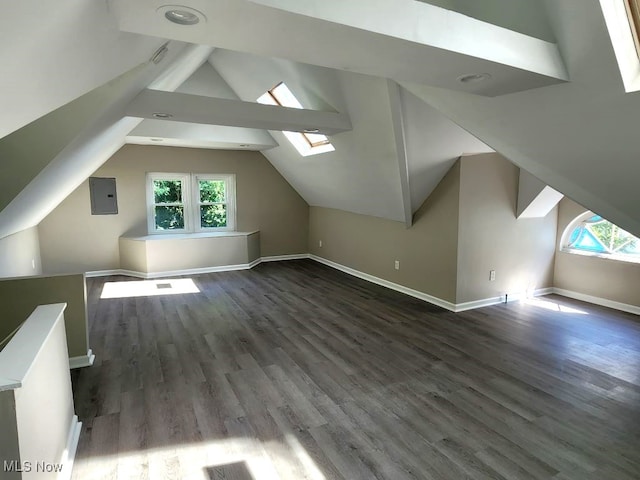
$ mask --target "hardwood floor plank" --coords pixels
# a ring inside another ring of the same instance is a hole
[[[504,304],[455,314],[307,260],[265,263],[251,270],[193,276],[200,293],[100,299],[105,282],[134,280],[119,276],[88,279],[90,342],[97,356],[95,366],[72,372],[75,406],[83,425],[73,475],[73,479],[152,479],[209,480],[213,479],[411,480],[506,479],[511,480],[640,479],[640,324],[637,317],[553,295],[530,302]],[[557,305],[556,311],[539,306]]]

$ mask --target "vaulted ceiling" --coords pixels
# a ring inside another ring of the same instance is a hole
[[[158,0],[110,0],[102,3],[60,0],[48,6],[37,0],[25,0],[6,6],[0,29],[5,48],[0,53],[0,62],[7,73],[0,76],[0,237],[37,224],[61,201],[126,142],[207,148],[260,150],[308,203],[411,223],[411,217],[460,155],[496,150],[550,186],[632,232],[640,235],[640,197],[636,185],[640,172],[640,136],[635,134],[640,116],[640,94],[625,92],[599,3],[595,0],[382,0],[377,2],[328,0],[189,0],[186,4],[202,18],[196,26],[177,25],[165,19],[166,2]],[[281,130],[303,131],[312,128],[328,134],[335,151],[303,158],[287,140]],[[305,108],[298,110],[256,104],[257,98],[283,80]],[[170,119],[153,118],[157,112],[172,114]]]

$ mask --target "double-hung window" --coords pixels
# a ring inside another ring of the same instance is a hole
[[[235,230],[235,175],[229,175],[167,173],[148,173],[147,178],[147,192],[148,226],[149,233],[183,233],[225,231]]]

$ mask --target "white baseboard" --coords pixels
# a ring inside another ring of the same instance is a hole
[[[78,417],[74,414],[70,427],[66,446],[61,458],[60,463],[63,467],[61,472],[57,476],[57,480],[68,480],[71,478],[78,444],[81,431],[82,423],[78,421]]]
[[[552,287],[540,289],[533,292],[513,293],[509,293],[505,296],[501,296],[456,304],[439,298],[369,274],[351,268],[312,254],[310,254],[308,258],[351,275],[411,296],[443,308],[456,313],[478,308],[504,303],[506,299],[509,302],[520,300],[532,296],[538,296],[550,294],[554,291]]]
[[[455,312],[456,305],[452,303],[439,298],[381,278],[365,273],[312,254],[310,254],[308,258],[341,271],[348,274],[362,279],[408,295],[441,307],[450,311]]]
[[[552,292],[559,295],[579,300],[598,305],[638,315],[640,315],[640,307],[615,301],[582,293],[554,287]]]
[[[311,258],[307,252],[303,254],[293,254],[273,256],[266,256],[260,258],[260,263],[265,262],[270,262],[288,260],[295,260],[306,259]]]
[[[91,349],[89,349],[86,355],[77,356],[69,358],[69,363],[70,369],[74,369],[91,366],[93,365],[95,359],[95,355],[93,353]]]
[[[384,279],[357,270],[313,254],[291,254],[289,255],[269,256],[261,257],[247,264],[242,264],[148,273],[122,269],[85,272],[87,277],[96,277],[116,275],[122,275],[135,277],[143,279],[152,279],[166,277],[243,270],[250,269],[261,263],[266,262],[306,259],[308,258],[356,277],[411,296],[443,308],[452,312],[461,312],[473,309],[499,304],[505,302],[505,296],[500,296],[455,304],[439,298]],[[541,296],[553,293],[599,305],[635,314],[640,316],[640,307],[554,287],[549,287],[534,291],[532,296]],[[506,298],[508,302],[516,301],[531,296],[531,292],[525,293],[507,293]],[[79,364],[76,368],[90,365],[93,361],[87,365],[86,357],[77,357]]]
[[[89,278],[96,277],[113,276],[118,275],[122,275],[124,270],[120,269],[114,269],[110,270],[105,270],[89,271],[85,272],[85,277]]]
[[[304,259],[309,258],[309,254],[291,254],[289,255],[282,255],[261,257],[249,263],[209,267],[186,269],[158,272],[151,272],[151,273],[121,269],[90,271],[85,273],[86,278],[121,275],[145,279],[153,279],[180,276],[222,272],[244,270],[250,269],[263,262],[269,262],[291,260]]]
[[[461,312],[469,310],[503,303],[523,300],[527,298],[547,295],[552,293],[555,291],[551,286],[546,288],[538,289],[532,292],[514,292],[501,296],[460,303],[455,305],[455,312]]]

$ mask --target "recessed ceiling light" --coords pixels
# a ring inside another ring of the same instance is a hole
[[[153,117],[159,119],[167,119],[172,117],[172,115],[168,113],[158,112],[152,114]]]
[[[248,144],[240,144],[239,147],[244,148],[250,147],[250,145]]]
[[[473,74],[467,74],[457,77],[457,81],[467,84],[472,83],[476,83],[484,81],[490,79],[491,75],[487,73],[475,73]]]
[[[315,128],[309,128],[304,130],[304,133],[318,133],[319,131],[319,129]]]
[[[202,12],[186,6],[180,5],[166,5],[157,9],[157,12],[163,15],[166,19],[175,24],[185,26],[192,26],[202,22],[206,22],[206,17]]]

